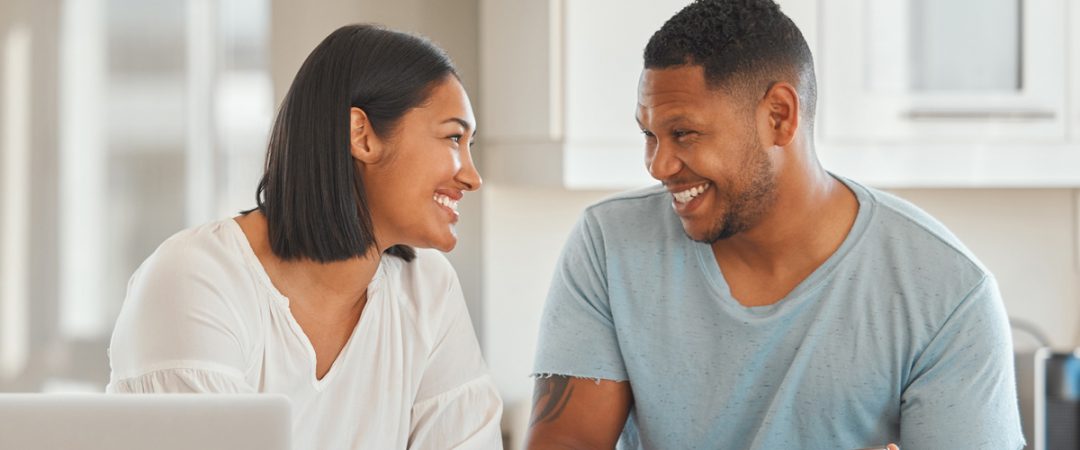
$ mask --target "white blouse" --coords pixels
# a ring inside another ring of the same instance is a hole
[[[368,289],[368,301],[350,338],[324,379],[315,379],[316,352],[290,312],[289,299],[276,290],[236,221],[229,219],[182,231],[164,242],[134,273],[110,344],[111,379],[106,391],[113,393],[195,392],[200,393],[280,393],[292,400],[294,449],[502,449],[499,424],[503,406],[479,350],[456,274],[447,260],[438,251],[417,249],[417,258],[410,263],[385,255]]]

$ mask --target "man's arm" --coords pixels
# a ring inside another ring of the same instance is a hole
[[[907,450],[967,448],[1020,449],[1025,443],[1021,431],[1014,375],[1011,335],[1008,321],[996,283],[992,276],[987,276],[968,295],[953,312],[919,356],[912,367],[912,379],[904,389],[901,396],[900,445]]]
[[[526,449],[533,450],[605,450],[614,448],[627,419],[633,401],[629,382],[623,381],[598,380],[554,375],[556,376],[538,376],[535,383],[533,406]]]

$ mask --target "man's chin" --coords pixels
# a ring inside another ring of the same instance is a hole
[[[703,230],[686,227],[684,223],[684,232],[687,237],[693,241],[701,243],[710,244],[718,239],[714,238],[715,234],[709,230]]]
[[[683,227],[685,235],[693,241],[706,244],[712,244],[718,241],[727,239],[737,234],[737,231],[728,229],[727,227],[719,226],[708,229],[703,229],[694,227],[684,222]]]

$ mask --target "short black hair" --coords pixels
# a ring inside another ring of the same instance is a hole
[[[674,15],[651,37],[644,51],[644,68],[649,69],[661,69],[687,65],[703,66],[708,87],[722,89],[736,95],[762,95],[776,81],[790,81],[798,90],[802,106],[800,111],[810,131],[813,122],[817,96],[812,54],[800,30],[773,0],[697,0]]]
[[[340,261],[364,255],[376,244],[374,229],[362,180],[350,151],[350,108],[357,107],[364,111],[375,133],[383,137],[393,136],[401,118],[411,109],[423,105],[439,82],[458,74],[446,53],[424,38],[367,24],[340,27],[323,40],[304,61],[282,102],[270,135],[264,174],[255,192],[258,208],[267,218],[271,251],[284,260],[309,259],[320,262]],[[411,262],[416,252],[408,246],[397,245],[385,252]]]

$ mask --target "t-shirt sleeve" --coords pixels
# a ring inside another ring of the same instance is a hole
[[[129,281],[128,291],[113,333],[109,350],[111,370],[109,392],[163,393],[180,392],[251,392],[255,389],[244,382],[247,367],[245,345],[249,341],[236,297],[236,278],[243,275],[237,270],[222,264],[218,258],[194,246],[168,241],[142,264]]]
[[[459,449],[502,449],[501,427],[502,403],[494,383],[483,360],[459,282],[448,263],[440,268],[449,271],[448,278],[450,285],[444,298],[438,299],[430,317],[437,318],[437,323],[431,336],[432,343],[430,353],[412,409],[408,449],[412,450]]]
[[[534,376],[559,375],[624,381],[628,378],[618,341],[607,289],[604,246],[599,226],[587,210],[571,232],[557,264],[542,316],[534,368]]]
[[[959,305],[915,361],[909,381],[901,396],[901,447],[905,450],[959,449],[1019,449],[1025,445],[1021,430],[1014,376],[1013,357],[1010,327],[994,277],[986,276]]]

